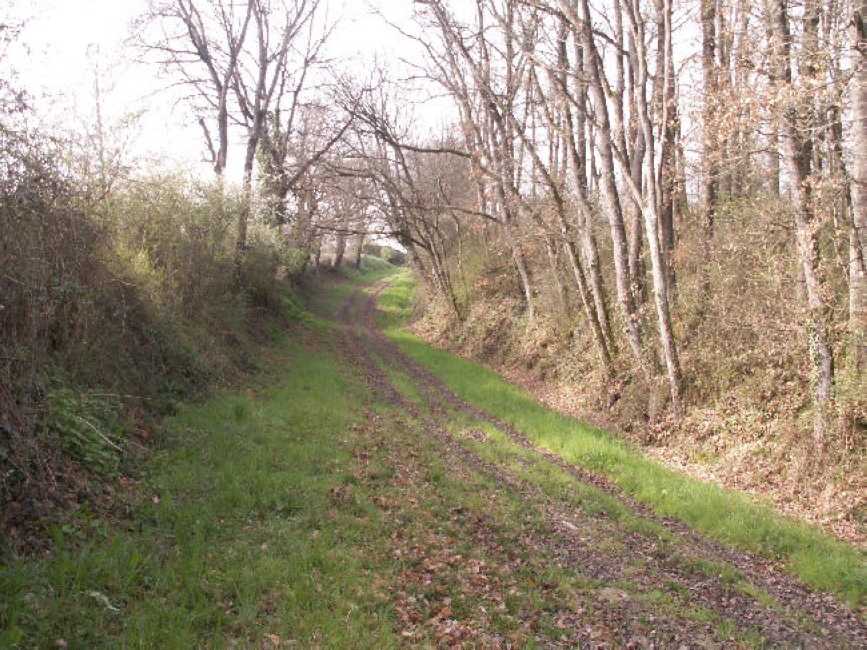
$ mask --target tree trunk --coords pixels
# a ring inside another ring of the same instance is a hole
[[[645,235],[650,255],[659,338],[666,367],[673,410],[680,415],[682,408],[682,377],[678,351],[674,336],[670,309],[668,275],[658,232],[659,216],[656,209],[660,203],[659,198],[660,188],[658,184],[654,153],[654,134],[645,93],[648,75],[647,64],[647,56],[644,44],[645,31],[637,8],[629,14],[636,40],[638,71],[638,80],[636,85],[635,102],[647,148],[644,179],[649,195],[644,198],[642,211],[645,229]],[[640,188],[632,187],[633,192],[638,199]]]
[[[552,278],[554,283],[554,287],[557,297],[559,306],[562,312],[566,312],[568,308],[564,286],[561,280],[558,265],[557,254],[552,237],[546,233],[544,238],[547,255]]]
[[[702,42],[702,63],[704,84],[703,145],[702,194],[703,203],[704,223],[707,239],[712,238],[715,225],[718,184],[718,151],[715,143],[713,119],[717,88],[716,51],[716,11],[715,0],[701,0]]]
[[[661,252],[669,281],[669,288],[674,287],[675,275],[672,259],[675,238],[674,207],[675,167],[675,139],[678,117],[674,81],[674,76],[671,17],[672,9],[670,0],[657,0],[657,10],[660,15],[657,21],[659,32],[656,76],[659,82],[660,153],[660,158],[657,179],[659,190],[657,210],[659,217],[659,236]]]
[[[611,377],[611,358],[605,335],[598,316],[598,312],[588,295],[587,283],[580,259],[573,243],[568,237],[568,233],[564,231],[564,246],[572,273],[581,298],[585,313],[590,323],[596,345],[604,371],[607,377]]]
[[[337,269],[342,265],[346,250],[346,242],[347,240],[346,231],[349,227],[349,217],[345,216],[340,223],[340,230],[336,236],[334,257],[332,261],[332,268]],[[350,205],[343,209],[351,210],[354,209],[354,206]]]
[[[239,213],[237,235],[235,264],[236,270],[236,279],[241,283],[245,255],[247,248],[247,241],[248,223],[252,208],[252,199],[253,195],[252,178],[256,150],[258,146],[258,132],[249,135],[246,150],[243,173],[242,196],[242,203]]]
[[[645,282],[645,271],[642,259],[643,239],[644,238],[640,203],[630,193],[627,198],[626,215],[629,236],[628,255],[628,264],[634,299],[642,304],[646,301]],[[629,38],[629,83],[627,88],[630,108],[629,134],[632,145],[629,160],[631,181],[640,189],[642,185],[642,171],[646,152],[643,132],[638,123],[635,99],[635,86],[636,52],[634,35],[630,31]]]
[[[779,139],[776,124],[769,125],[770,131],[767,144],[768,150],[767,154],[768,166],[767,186],[769,195],[774,198],[780,198],[780,158]]]
[[[603,285],[596,239],[594,235],[589,203],[587,196],[586,142],[585,129],[586,115],[586,83],[581,74],[584,68],[584,52],[578,38],[575,44],[575,74],[569,75],[570,66],[566,44],[569,24],[564,20],[561,24],[558,58],[560,70],[558,90],[563,114],[564,156],[567,168],[571,167],[575,187],[574,192],[578,203],[577,228],[589,279],[586,283],[583,268],[572,269],[584,302],[587,283],[593,300],[593,305],[586,304],[586,309],[594,311],[592,316],[588,310],[588,317],[591,321],[596,320],[602,334],[600,354],[606,364],[610,362],[610,353],[614,346],[608,311],[608,304]],[[570,76],[576,79],[575,97],[576,111],[573,119],[568,90]],[[577,259],[575,245],[564,231],[570,264],[580,263]],[[577,275],[579,271],[582,276],[580,282]]]
[[[638,365],[643,370],[647,369],[642,347],[639,317],[632,294],[629,272],[626,234],[619,194],[615,181],[614,156],[612,149],[612,133],[608,117],[607,100],[602,84],[600,67],[601,63],[590,28],[591,15],[587,0],[583,0],[582,6],[584,14],[581,33],[586,52],[588,66],[590,73],[590,89],[593,96],[599,132],[595,132],[595,148],[599,153],[603,169],[599,180],[607,210],[613,248],[616,283],[618,298],[623,314],[627,340]]]
[[[807,306],[806,328],[811,366],[811,381],[813,389],[815,409],[813,437],[820,449],[824,444],[829,423],[829,408],[832,395],[834,369],[828,322],[829,307],[825,302],[825,283],[820,271],[820,257],[817,231],[819,224],[813,210],[810,179],[812,155],[812,131],[799,128],[799,120],[805,120],[812,125],[811,97],[802,91],[785,106],[781,122],[781,134],[783,142],[783,159],[789,175],[795,211],[795,232],[798,257],[803,275]],[[791,37],[789,29],[786,0],[776,0],[771,18],[774,35],[774,54],[778,80],[787,86],[792,84],[791,61]],[[809,37],[811,5],[809,1],[805,5],[805,40]],[[811,75],[812,63],[807,62],[802,72],[808,79]]]
[[[643,238],[643,229],[641,213],[641,206],[634,199],[630,197],[627,209],[627,214],[629,229],[629,240],[628,263],[633,292],[635,300],[643,304],[645,300],[645,270],[642,260]],[[630,177],[638,188],[642,188],[642,172],[645,153],[644,140],[642,132],[636,129],[633,149],[630,161]]]
[[[355,254],[354,265],[357,270],[361,269],[363,253],[363,249],[365,238],[363,234],[358,235],[358,236]]]
[[[518,245],[512,245],[511,250],[518,274],[527,308],[527,315],[529,322],[535,318],[535,303],[530,276],[526,263],[525,255]]]
[[[314,270],[317,274],[320,270],[321,265],[322,243],[322,238],[316,238],[313,254]]]
[[[676,414],[680,414],[682,409],[682,375],[677,347],[674,336],[670,308],[667,271],[659,242],[657,230],[657,214],[647,205],[643,213],[646,234],[651,259],[655,304],[657,312],[658,328],[665,362],[673,408]]]
[[[222,179],[227,162],[228,146],[228,112],[227,99],[228,87],[227,85],[220,90],[218,102],[218,110],[217,117],[218,147],[214,157],[214,171],[218,178]],[[222,182],[220,186],[222,189]]]
[[[851,190],[852,203],[849,254],[849,279],[850,283],[849,310],[849,326],[851,341],[851,361],[859,376],[867,370],[867,271],[864,254],[867,243],[867,0],[856,0],[850,30],[851,34],[853,74],[852,81],[852,114],[853,118],[852,137],[854,156]]]

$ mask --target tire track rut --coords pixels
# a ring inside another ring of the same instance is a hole
[[[356,291],[341,306],[338,313],[343,353],[359,370],[377,398],[403,412],[439,444],[450,468],[457,473],[468,470],[487,477],[540,512],[545,531],[525,531],[522,541],[535,556],[603,583],[629,582],[637,587],[639,597],[671,585],[689,601],[760,636],[763,644],[778,647],[867,647],[867,628],[851,610],[830,595],[814,592],[783,572],[767,559],[737,551],[705,538],[678,521],[658,516],[607,480],[570,464],[550,451],[536,447],[522,431],[459,398],[442,381],[406,355],[375,326],[376,298],[387,284],[381,283],[369,296]],[[496,427],[536,463],[549,463],[570,476],[615,497],[631,514],[662,526],[674,537],[677,554],[657,539],[621,527],[603,514],[589,515],[573,504],[544,493],[541,487],[500,464],[490,462],[457,438],[447,427],[455,412]],[[609,628],[615,631],[614,647],[714,647],[740,644],[733,641],[712,640],[710,624],[672,615],[655,615],[653,606],[620,589],[597,588],[594,611],[603,613]],[[684,565],[683,556],[736,567],[746,580],[774,598],[776,604],[733,588],[721,576],[709,575]],[[571,641],[582,647],[606,647],[585,630],[586,624],[576,612],[563,611],[560,617],[575,626]],[[422,399],[423,408],[403,395],[390,379],[383,365],[409,376]],[[649,619],[653,622],[653,638],[647,636],[648,626],[640,622]]]

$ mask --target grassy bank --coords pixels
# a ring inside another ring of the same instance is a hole
[[[241,193],[173,175],[141,176],[116,185],[97,201],[64,174],[65,158],[47,144],[18,143],[28,153],[13,154],[0,196],[0,352],[0,547],[8,545],[19,551],[38,545],[44,523],[62,517],[68,505],[100,494],[104,487],[135,462],[139,443],[147,443],[155,418],[172,413],[178,403],[200,398],[214,389],[232,385],[255,369],[260,348],[299,313],[283,278],[300,273],[299,254],[260,219],[252,220],[243,260],[237,258],[236,225],[243,211]],[[9,133],[0,133],[0,150],[9,146]]]
[[[351,469],[354,439],[344,433],[359,420],[363,390],[341,371],[331,350],[283,340],[274,349],[266,368],[244,392],[224,393],[199,405],[186,407],[165,423],[165,442],[142,472],[146,478],[131,489],[136,502],[129,517],[111,523],[81,510],[73,521],[55,530],[52,555],[44,560],[11,561],[0,568],[0,647],[50,647],[61,639],[71,647],[144,647],[189,648],[236,641],[244,646],[277,647],[278,642],[296,641],[303,647],[320,644],[348,647],[387,647],[392,645],[388,606],[370,595],[369,571],[380,561],[382,543],[372,544],[378,530],[377,512],[360,489],[348,499],[334,499],[341,486],[352,481]],[[340,395],[342,399],[323,401],[322,395]]]
[[[793,573],[815,588],[834,592],[854,606],[864,605],[867,600],[867,564],[864,553],[832,538],[809,526],[785,518],[745,495],[702,482],[672,471],[646,458],[638,451],[610,434],[543,407],[532,396],[479,365],[433,347],[399,327],[410,314],[413,288],[411,276],[405,272],[397,276],[380,300],[384,315],[380,318],[389,336],[399,344],[403,351],[433,372],[461,397],[520,429],[537,445],[555,452],[568,461],[608,477],[628,494],[649,505],[659,514],[678,518],[697,530],[723,542],[779,560]]]

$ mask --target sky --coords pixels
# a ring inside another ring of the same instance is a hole
[[[171,80],[159,74],[155,66],[136,61],[136,53],[126,43],[131,34],[132,22],[147,8],[148,0],[11,0],[11,8],[5,9],[8,17],[25,21],[24,29],[7,62],[17,74],[17,85],[28,89],[40,120],[57,125],[93,122],[95,109],[94,89],[95,65],[99,67],[106,124],[115,125],[126,115],[139,113],[137,134],[131,146],[134,153],[167,167],[185,168],[195,175],[208,174],[209,167],[203,160],[204,149],[200,130],[188,108],[176,100],[176,93],[168,89]],[[412,16],[412,3],[408,0],[327,0],[329,18],[341,18],[329,45],[329,55],[343,60],[344,66],[363,74],[364,67],[376,58],[385,61],[395,61],[407,47],[405,39],[371,11],[377,9],[397,24],[408,25]],[[239,174],[241,153],[237,144],[230,152],[229,176]]]
[[[134,20],[145,11],[149,0],[0,0],[9,3],[6,8],[0,7],[0,22],[5,12],[26,25],[8,61],[19,75],[15,85],[29,90],[39,119],[59,128],[83,127],[94,122],[95,104],[93,86],[97,65],[102,87],[104,121],[110,128],[132,113],[138,115],[130,152],[164,168],[187,170],[195,176],[207,178],[211,172],[204,158],[205,149],[200,129],[190,108],[178,100],[178,91],[167,90],[172,78],[160,74],[157,66],[136,61],[136,51],[128,45]],[[375,59],[395,66],[401,57],[412,57],[412,44],[372,11],[380,11],[388,20],[412,32],[413,0],[327,0],[329,19],[341,18],[328,47],[328,55],[340,59],[342,67],[362,75]],[[455,111],[448,100],[417,93],[413,108],[418,130],[440,131]],[[676,65],[698,50],[698,36],[693,30],[679,32],[675,50]],[[228,177],[240,179],[243,147],[239,131],[229,153]],[[688,90],[696,81],[694,72],[681,78],[682,119],[687,130],[690,126],[690,106],[683,98],[696,95]],[[414,97],[406,93],[407,104]]]

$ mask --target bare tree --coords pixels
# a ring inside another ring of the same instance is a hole
[[[660,220],[657,208],[662,203],[658,197],[663,190],[660,184],[663,179],[657,175],[654,159],[654,135],[645,93],[648,75],[644,25],[638,0],[632,0],[627,14],[635,40],[638,66],[638,77],[636,103],[647,149],[645,168],[645,183],[651,194],[644,199],[642,211],[648,247],[650,253],[659,338],[667,372],[672,403],[676,412],[682,409],[682,377],[677,345],[675,341],[669,301],[669,276],[658,231]],[[631,191],[638,196],[640,189],[632,185]],[[662,127],[663,133],[667,127],[665,118]],[[657,75],[668,73],[657,69]],[[666,71],[669,65],[663,65]]]
[[[849,322],[854,365],[857,373],[864,373],[867,369],[867,271],[864,252],[867,247],[867,0],[855,0],[850,27],[853,66],[852,87],[853,144],[854,162],[851,187],[852,215],[849,249]]]
[[[255,158],[265,130],[267,116],[273,104],[281,81],[284,77],[287,64],[294,41],[306,24],[314,19],[319,0],[249,0],[255,28],[255,44],[243,52],[232,80],[232,86],[239,109],[239,122],[246,130],[246,144],[242,180],[243,202],[238,221],[236,264],[240,270],[247,243],[247,231],[252,202],[252,180]]]
[[[702,192],[704,221],[707,239],[712,237],[715,225],[717,196],[717,170],[716,159],[718,155],[715,144],[714,121],[715,102],[717,89],[716,42],[716,0],[701,0],[702,52],[702,66],[704,81],[703,142]]]
[[[608,84],[604,74],[603,62],[598,50],[591,25],[590,7],[587,0],[581,2],[582,13],[580,17],[567,0],[560,0],[560,6],[581,40],[587,60],[589,75],[589,85],[594,106],[596,127],[594,145],[600,156],[602,167],[600,182],[609,224],[614,256],[615,278],[618,299],[625,327],[627,341],[638,366],[646,371],[647,364],[643,348],[640,321],[633,293],[628,260],[628,246],[619,191],[616,185],[617,174],[615,168],[616,147],[609,114],[608,102],[605,89]]]
[[[659,217],[659,234],[661,253],[666,269],[669,285],[673,285],[675,276],[671,257],[675,242],[675,157],[676,147],[675,138],[678,128],[678,112],[675,88],[672,35],[672,0],[655,0],[656,8],[657,50],[654,90],[657,120],[660,132],[660,147],[658,168],[655,173],[658,187],[657,210]]]
[[[783,158],[789,175],[794,206],[794,221],[798,259],[803,278],[807,304],[807,317],[806,326],[811,364],[813,392],[816,411],[814,419],[814,438],[818,446],[824,445],[829,423],[829,409],[832,393],[834,373],[833,356],[827,319],[829,315],[821,267],[817,230],[818,223],[813,204],[810,178],[813,154],[812,129],[813,112],[808,93],[790,93],[793,80],[791,60],[793,39],[790,30],[787,0],[768,0],[768,19],[773,35],[773,54],[778,90],[788,96],[781,119],[781,131],[783,143]],[[817,22],[817,6],[813,0],[808,0],[805,5],[803,37],[805,41],[800,74],[809,82],[815,73],[814,61],[815,47],[811,42]]]
[[[229,98],[238,72],[240,54],[246,40],[254,6],[253,2],[242,3],[243,10],[239,11],[237,3],[226,0],[151,0],[150,8],[141,21],[141,44],[145,50],[154,54],[158,63],[180,78],[180,83],[191,91],[185,96],[198,116],[198,120],[215,174],[222,179],[228,158],[230,110]],[[151,30],[156,30],[157,36],[151,39]]]

